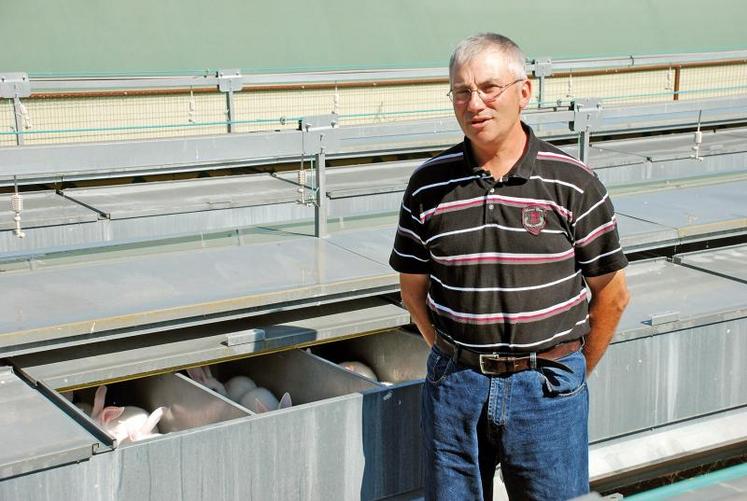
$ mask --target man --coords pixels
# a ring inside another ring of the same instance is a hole
[[[532,88],[524,68],[525,55],[510,39],[496,34],[478,34],[459,43],[450,60],[450,98],[465,141],[429,160],[413,173],[403,200],[398,231],[389,264],[400,273],[402,298],[425,341],[432,346],[423,393],[423,429],[426,458],[425,499],[492,499],[493,475],[499,462],[510,499],[568,499],[588,492],[588,397],[585,380],[606,350],[629,296],[622,270],[628,264],[619,244],[613,207],[602,184],[584,164],[540,139],[519,118],[530,100]]]

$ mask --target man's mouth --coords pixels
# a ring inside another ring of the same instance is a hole
[[[490,118],[486,117],[476,116],[477,117],[473,117],[470,121],[470,125],[475,128],[481,128],[485,126],[489,122]]]

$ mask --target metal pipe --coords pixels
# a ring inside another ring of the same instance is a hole
[[[315,216],[315,236],[319,238],[324,238],[328,236],[327,220],[328,212],[328,206],[326,190],[326,158],[325,147],[321,144],[319,153],[316,156],[316,193]],[[324,134],[320,134],[320,141],[324,139]]]

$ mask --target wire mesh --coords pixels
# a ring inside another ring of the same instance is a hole
[[[39,144],[155,138],[222,133],[226,131],[225,96],[217,94],[184,94],[144,96],[50,98],[29,98],[22,100],[25,107],[24,120],[26,124],[24,135],[26,144]]]
[[[669,70],[643,72],[579,76],[571,74],[567,76],[547,78],[545,91],[541,106],[567,105],[576,98],[600,98],[606,106],[624,104],[636,104],[660,102],[673,100],[674,85],[674,70]]]
[[[679,100],[685,100],[698,99],[734,95],[747,94],[747,64],[730,65],[695,68],[682,68],[680,76],[680,89]]]
[[[245,90],[235,95],[236,114],[234,120],[236,132],[290,129],[296,128],[298,120],[302,117],[335,113],[339,115],[339,124],[346,125],[389,122],[446,116],[452,111],[446,94],[448,87],[447,83],[392,86],[378,86],[281,90],[253,89]]]
[[[46,95],[23,98],[21,115],[25,144],[38,144],[163,138],[228,133],[227,96],[217,90],[213,92],[190,92],[116,96],[104,95],[87,97]],[[446,95],[448,83],[444,81],[395,85],[378,85],[374,83],[335,87],[251,88],[235,93],[232,131],[237,132],[295,129],[299,118],[336,112],[341,126],[444,117],[451,116],[451,105]],[[545,78],[541,107],[566,106],[575,98],[601,98],[605,107],[631,104],[673,101],[678,78],[674,68],[649,70],[642,68],[638,72],[603,73],[592,75],[558,75]],[[679,69],[679,99],[689,99],[747,94],[747,63]],[[0,146],[16,146],[13,101],[0,99]],[[536,97],[540,81],[533,79]]]
[[[15,130],[15,121],[13,109],[12,100],[8,99],[0,99],[0,147],[5,146],[11,146],[16,145],[16,138],[14,134]]]

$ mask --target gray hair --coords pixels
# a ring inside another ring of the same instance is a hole
[[[487,32],[473,35],[461,41],[456,47],[450,59],[449,66],[449,75],[451,80],[455,67],[467,62],[483,52],[491,49],[499,51],[504,57],[508,67],[515,78],[527,78],[525,66],[526,57],[517,44],[507,37],[499,34]]]

